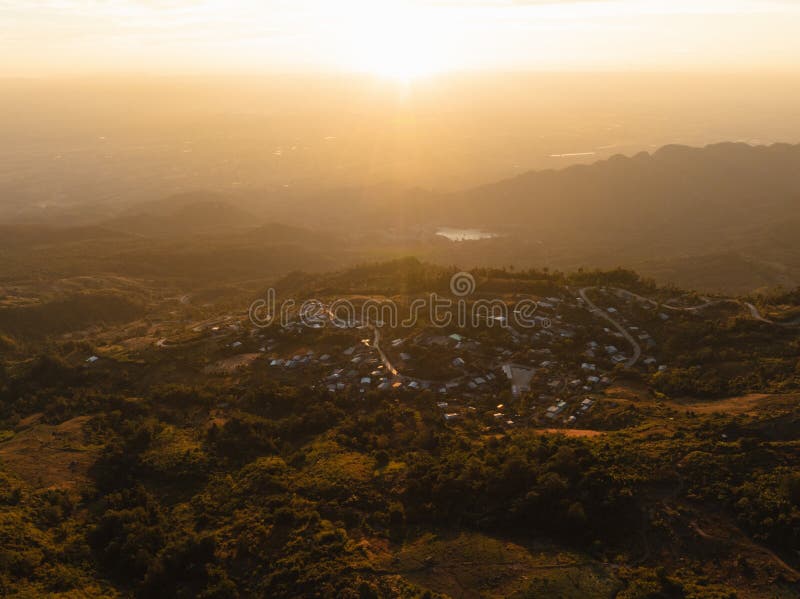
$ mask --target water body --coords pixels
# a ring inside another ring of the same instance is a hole
[[[465,229],[449,228],[443,227],[436,230],[436,235],[444,237],[452,241],[472,241],[495,238],[497,235],[493,233],[484,231],[477,229]]]
[[[593,152],[580,152],[557,154],[552,154],[548,157],[553,158],[572,158],[593,156],[597,153],[592,151]]]

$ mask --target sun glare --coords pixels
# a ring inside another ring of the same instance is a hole
[[[344,17],[346,34],[342,67],[404,82],[445,71],[455,66],[453,58],[454,44],[446,23],[434,10],[415,6],[407,2],[373,2],[353,4]]]

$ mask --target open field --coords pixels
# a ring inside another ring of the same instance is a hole
[[[83,426],[91,417],[79,416],[54,426],[40,423],[41,415],[35,415],[21,422],[10,439],[0,443],[0,467],[10,471],[35,488],[47,488],[70,489],[86,482],[88,469],[99,454],[100,448],[84,445]]]
[[[510,541],[473,533],[441,536],[430,534],[405,544],[398,549],[371,545],[378,567],[401,575],[418,585],[457,599],[468,599],[547,596],[570,598],[608,598],[619,585],[608,567],[585,556],[554,550],[544,543],[533,549]]]
[[[768,408],[783,406],[788,403],[800,401],[800,395],[778,395],[754,393],[741,396],[711,400],[697,400],[689,399],[671,400],[663,403],[674,409],[684,411],[688,410],[700,414],[720,414],[735,415],[744,414],[754,416]]]

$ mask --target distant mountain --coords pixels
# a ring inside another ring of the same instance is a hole
[[[274,223],[267,223],[248,231],[246,235],[247,239],[265,245],[281,245],[328,246],[339,241],[335,235],[326,231],[318,231],[296,226]]]
[[[0,224],[0,248],[17,248],[51,246],[90,241],[101,241],[119,238],[120,234],[107,228],[96,226],[68,227],[60,227],[52,225],[30,224]]]
[[[618,156],[590,165],[574,166],[563,170],[534,172],[451,196],[439,208],[440,217],[450,216],[453,223],[477,226],[518,224],[531,231],[555,236],[605,238],[620,235],[646,235],[647,239],[680,243],[704,241],[721,232],[745,232],[760,224],[779,222],[797,215],[800,207],[800,145],[779,144],[756,147],[744,144],[725,143],[699,148],[667,145],[652,154],[641,153],[631,157]]]
[[[780,285],[791,287],[800,284],[800,237],[797,233],[800,213],[800,145],[753,146],[737,143],[723,143],[700,148],[668,145],[651,154],[641,153],[630,157],[618,156],[590,165],[573,166],[559,171],[538,171],[441,198],[431,206],[408,206],[407,214],[415,213],[419,221],[457,227],[479,228],[506,234],[501,238],[440,248],[437,259],[448,263],[538,265],[544,264],[561,268],[626,266],[677,284],[708,289],[725,288],[739,292]]]
[[[108,229],[141,235],[159,237],[190,234],[226,232],[231,229],[251,227],[258,223],[258,219],[232,202],[214,194],[201,193],[175,195],[160,202],[151,202],[138,206],[127,213],[101,224]]]

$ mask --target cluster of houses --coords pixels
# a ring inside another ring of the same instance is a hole
[[[454,407],[486,403],[506,391],[515,400],[529,401],[536,396],[534,409],[522,415],[502,409],[487,412],[499,426],[513,426],[522,418],[574,425],[594,404],[594,400],[586,395],[599,392],[611,383],[613,366],[629,362],[629,343],[622,334],[587,312],[581,298],[570,298],[567,293],[563,298],[552,296],[538,302],[535,327],[523,329],[502,321],[504,334],[482,335],[455,333],[438,329],[417,329],[395,339],[383,328],[376,332],[373,325],[349,328],[354,335],[352,346],[327,347],[327,353],[317,349],[305,349],[282,355],[281,348],[287,339],[308,333],[308,327],[298,322],[281,328],[268,339],[263,331],[252,331],[271,368],[287,371],[298,370],[333,393],[401,390],[430,391],[442,397],[436,404],[446,422],[454,421],[475,407]],[[657,344],[648,332],[627,322],[625,308],[611,306],[606,309],[639,343],[646,353],[640,364],[651,370],[666,369],[651,355]],[[444,373],[426,378],[418,356],[432,354],[443,357],[435,363]],[[228,347],[241,351],[255,347],[240,334]],[[237,331],[231,322],[211,328],[212,334]],[[314,347],[313,340],[304,344]],[[380,333],[388,337],[380,341]]]

